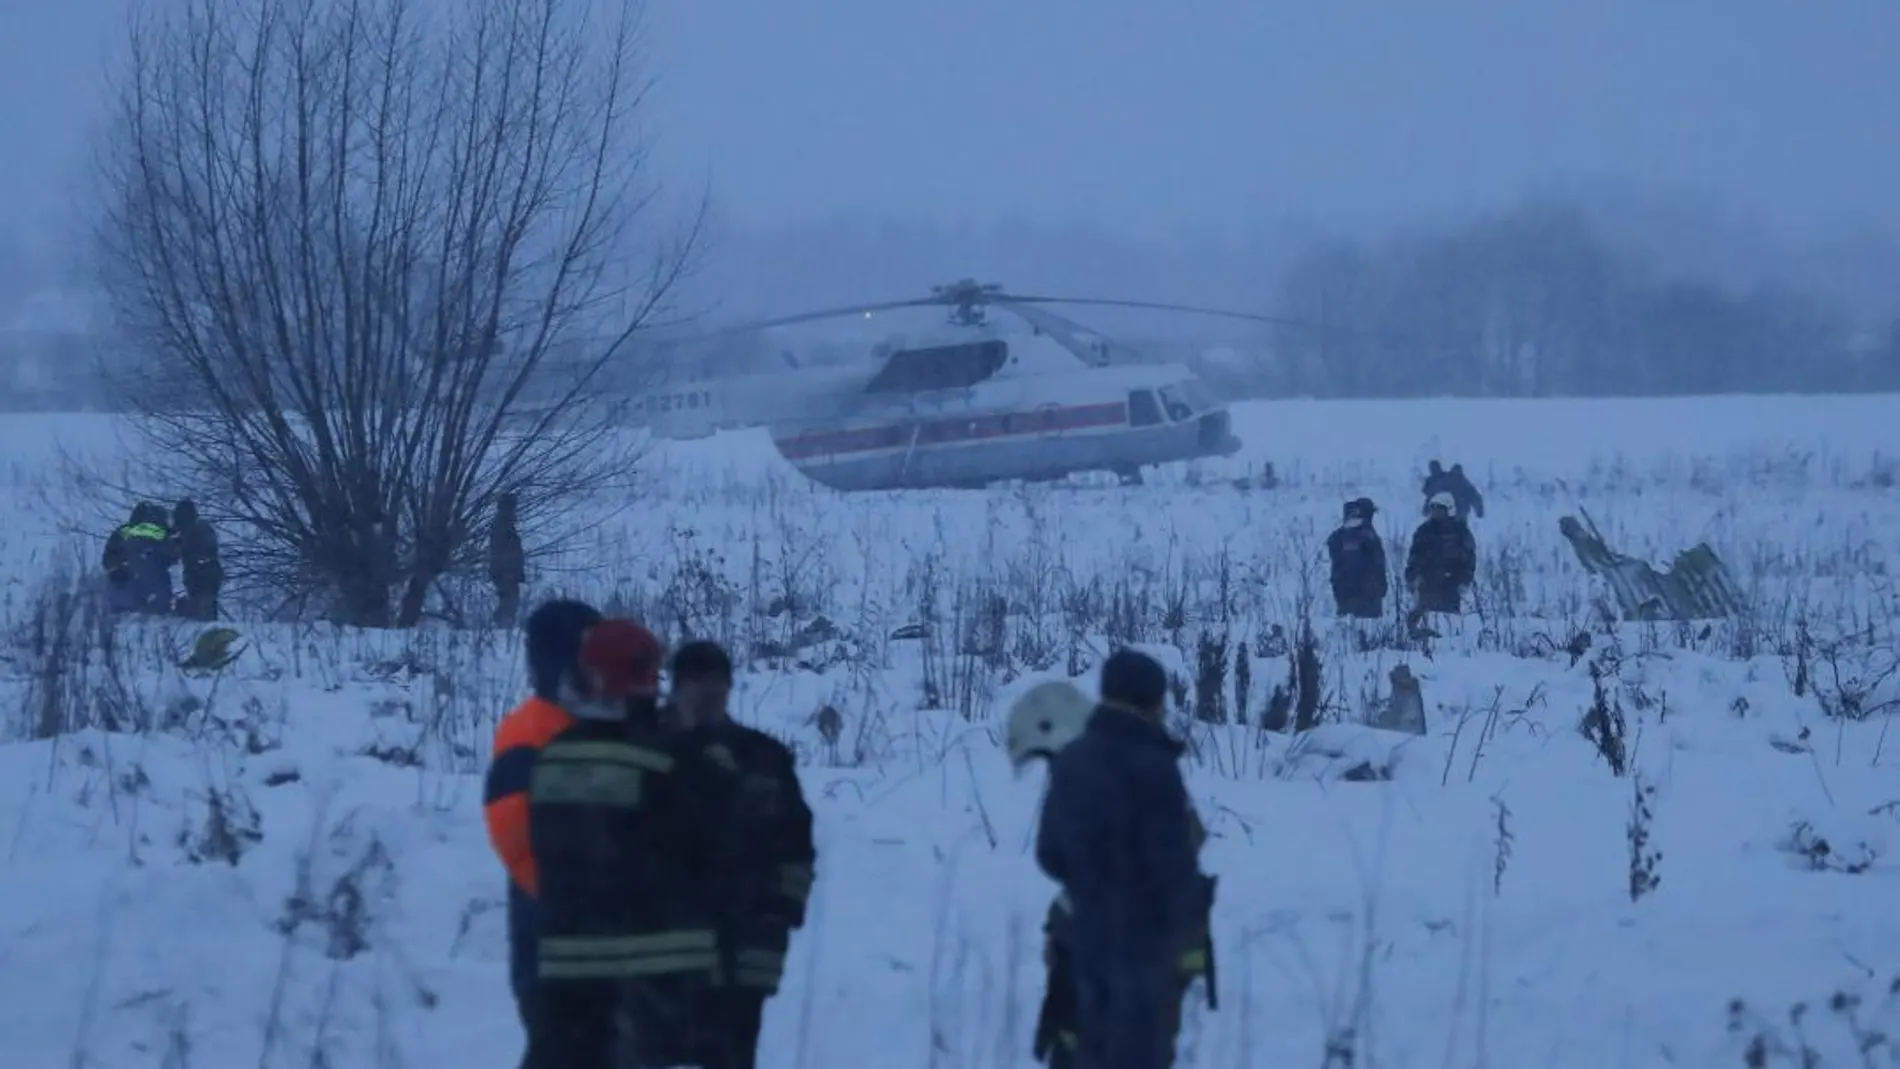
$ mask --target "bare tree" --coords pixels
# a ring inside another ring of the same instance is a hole
[[[193,497],[235,530],[227,564],[233,580],[301,604],[316,598],[338,621],[361,626],[413,626],[442,578],[473,560],[495,498],[516,493],[524,516],[559,517],[582,495],[625,483],[626,448],[595,380],[665,303],[698,248],[702,210],[682,228],[662,227],[638,121],[644,97],[637,4],[554,0],[161,0],[132,25],[130,59],[101,156],[108,205],[101,229],[106,289],[140,359],[126,382],[150,485]]]

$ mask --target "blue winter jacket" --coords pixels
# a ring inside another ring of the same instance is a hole
[[[1163,1069],[1173,1061],[1173,1016],[1180,998],[1179,963],[1182,950],[1198,939],[1206,917],[1208,884],[1199,869],[1191,808],[1178,762],[1183,748],[1155,721],[1114,705],[1098,708],[1084,734],[1054,758],[1037,841],[1038,863],[1065,890],[1072,904],[1071,945],[1077,997],[1077,1024],[1085,1048],[1082,1061],[1093,1069]]]

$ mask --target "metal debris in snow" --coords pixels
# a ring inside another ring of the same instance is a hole
[[[1745,606],[1741,590],[1719,557],[1705,542],[1677,555],[1671,567],[1660,572],[1646,562],[1609,550],[1593,522],[1588,525],[1571,516],[1563,516],[1559,528],[1586,569],[1605,580],[1616,599],[1621,618],[1628,621],[1701,620],[1724,618],[1740,614]]]

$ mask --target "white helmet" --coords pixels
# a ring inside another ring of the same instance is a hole
[[[1443,508],[1448,511],[1455,511],[1456,503],[1454,496],[1446,491],[1441,491],[1431,495],[1428,499],[1427,508]]]
[[[1036,685],[1016,700],[1011,707],[1008,720],[1006,745],[1012,764],[1020,769],[1034,756],[1050,758],[1082,734],[1094,710],[1094,702],[1072,683],[1061,679]]]

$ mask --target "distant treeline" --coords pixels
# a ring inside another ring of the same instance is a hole
[[[1263,359],[1235,361],[1224,373],[1249,392],[1325,396],[1586,396],[1885,391],[1900,389],[1900,319],[1870,325],[1810,294],[1783,285],[1737,290],[1700,279],[1668,275],[1606,241],[1579,208],[1543,201],[1454,226],[1419,230],[1372,242],[1340,241],[1315,245],[1296,257],[1280,275],[1273,311],[1297,322],[1279,328]]]

